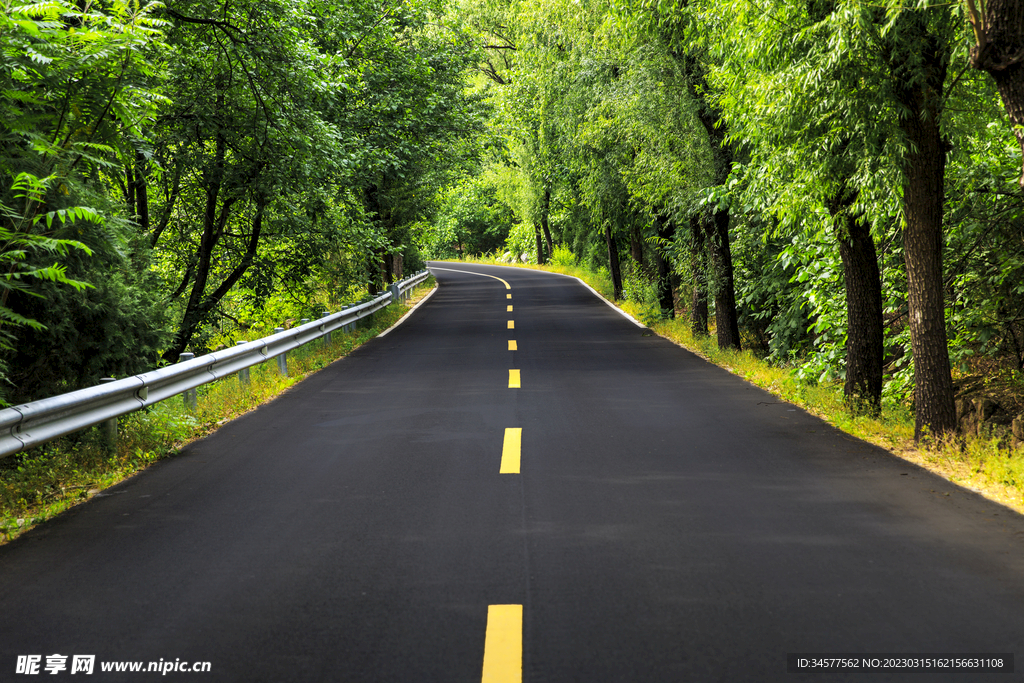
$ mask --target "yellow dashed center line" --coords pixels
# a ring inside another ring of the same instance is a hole
[[[504,436],[499,474],[520,474],[522,428],[506,428]]]
[[[523,605],[489,605],[488,610],[482,679],[482,683],[522,683],[522,651]]]
[[[488,612],[481,683],[522,683],[523,634],[523,605],[489,605]],[[520,474],[522,428],[506,428],[504,436],[500,473]],[[520,369],[509,369],[509,388],[521,388]],[[495,276],[453,269],[436,267],[432,269],[481,275],[500,281],[508,291],[512,289],[508,282]],[[508,339],[508,350],[517,351],[517,341]],[[514,329],[514,320],[508,320],[508,330]],[[513,312],[513,306],[508,304],[506,312]],[[513,295],[507,292],[506,299],[511,300]]]

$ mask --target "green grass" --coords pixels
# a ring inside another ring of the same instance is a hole
[[[103,440],[98,427],[52,442],[41,447],[0,460],[0,544],[13,539],[33,526],[54,516],[144,469],[156,461],[176,453],[186,444],[211,433],[224,423],[262,405],[311,374],[344,356],[392,325],[433,287],[433,278],[428,278],[405,304],[388,306],[349,334],[333,333],[331,346],[316,341],[288,354],[288,377],[279,374],[275,359],[250,368],[250,385],[244,386],[233,376],[198,388],[197,409],[187,410],[181,397],[174,397],[151,407],[119,418],[117,448],[112,453]]]
[[[851,411],[843,399],[842,386],[836,383],[809,384],[799,379],[793,370],[770,364],[749,351],[719,350],[714,336],[694,337],[687,319],[663,320],[642,306],[630,301],[613,301],[610,277],[575,266],[559,266],[503,263],[493,258],[483,258],[474,262],[545,270],[578,277],[610,301],[661,336],[671,340],[713,363],[728,370],[785,401],[801,407],[847,433],[884,448],[896,455],[1024,514],[1024,448],[1011,449],[998,439],[973,436],[961,436],[914,444],[914,415],[911,407],[902,405],[885,405],[880,416],[874,417]]]

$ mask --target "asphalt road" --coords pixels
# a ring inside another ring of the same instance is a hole
[[[836,430],[623,318],[573,279],[528,270],[434,263],[441,287],[408,321],[255,411],[145,472],[0,549],[0,680],[450,682],[519,679],[532,682],[829,681],[997,681],[1022,679],[1020,673],[870,671],[787,673],[789,653],[1023,654],[1024,644],[1024,519]],[[208,661],[209,672],[103,672],[102,663],[134,661],[177,667]],[[74,655],[94,655],[94,673],[71,673]],[[51,655],[65,657],[66,670],[45,671]],[[17,672],[29,668],[38,654],[38,674]]]

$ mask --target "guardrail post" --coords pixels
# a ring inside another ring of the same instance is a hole
[[[250,386],[250,372],[248,366],[238,371],[237,375],[241,386]],[[241,341],[236,341],[236,346],[244,345],[249,342],[243,340]]]
[[[346,324],[342,326],[341,330],[343,333],[347,333],[351,331],[351,324]],[[342,311],[344,311],[351,307],[349,303],[342,306]]]
[[[196,387],[191,389],[187,389],[183,394],[184,406],[191,411],[195,411],[197,407],[197,391]],[[195,357],[194,353],[186,352],[179,355],[179,363],[191,360]]]
[[[398,284],[393,283],[388,286],[388,290],[391,295],[391,304],[399,301],[401,297],[401,293]]]
[[[101,429],[104,442],[109,451],[113,452],[117,450],[118,430],[117,418],[115,417],[104,421],[101,425]],[[107,383],[116,381],[116,378],[101,378],[101,383]]]
[[[283,352],[277,356],[277,362],[279,373],[283,376],[288,376],[287,365],[287,352]],[[274,330],[276,334],[285,331],[283,327],[279,327]]]
[[[332,344],[332,333],[329,329],[324,336],[324,343],[325,347],[330,347]],[[325,318],[329,315],[329,311],[323,311],[321,318]]]

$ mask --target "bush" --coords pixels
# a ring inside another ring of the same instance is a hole
[[[551,265],[568,267],[575,266],[577,262],[577,258],[569,248],[562,245],[555,245],[550,259]]]

